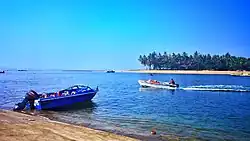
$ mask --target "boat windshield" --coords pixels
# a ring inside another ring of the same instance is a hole
[[[67,90],[71,90],[82,89],[88,89],[89,87],[88,86],[80,85],[75,85],[73,86],[68,88]]]
[[[80,85],[78,85],[78,88],[81,89],[85,89],[90,88],[88,86]]]

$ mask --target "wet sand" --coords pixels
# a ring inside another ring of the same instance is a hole
[[[78,126],[60,122],[49,120],[48,118],[37,116],[28,115],[26,114],[9,111],[4,110],[0,110],[0,140],[3,141],[60,141],[82,141],[80,140],[89,141],[99,141],[103,140],[108,141],[136,141],[137,139],[132,138],[103,131],[91,129],[86,127]]]
[[[145,141],[172,141],[187,140],[191,140],[195,138],[183,137],[178,137],[174,135],[153,135],[145,136],[137,135],[134,133],[129,134],[117,133],[113,133],[106,131],[94,129],[82,126],[51,120],[45,117],[36,115],[29,115],[32,113],[26,112],[22,113],[5,110],[0,109],[0,141],[136,141],[140,140]]]

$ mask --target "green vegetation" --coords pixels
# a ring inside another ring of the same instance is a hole
[[[245,70],[250,71],[250,58],[231,56],[228,52],[224,55],[213,55],[213,56],[209,54],[201,54],[196,51],[193,55],[189,55],[185,52],[176,54],[175,53],[169,54],[166,52],[162,53],[164,54],[154,52],[150,53],[146,56],[147,55],[140,55],[138,60],[139,60],[141,64],[149,68],[149,69],[162,70],[213,70],[217,70],[221,71],[232,70],[232,71],[239,70]]]

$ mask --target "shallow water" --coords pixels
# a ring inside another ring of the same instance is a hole
[[[126,134],[149,135],[152,128],[157,129],[157,134],[166,135],[172,134],[180,136],[185,136],[208,140],[250,140],[250,92],[242,92],[250,90],[250,77],[237,77],[225,75],[185,75],[157,74],[153,76],[146,74],[122,73],[114,73],[67,71],[34,71],[20,72],[10,71],[4,74],[0,74],[0,108],[11,109],[15,103],[21,101],[24,95],[29,89],[33,89],[39,92],[44,92],[56,91],[70,86],[74,84],[85,84],[94,87],[99,86],[100,90],[91,102],[86,103],[77,108],[64,111],[50,111],[46,113],[51,116],[60,120],[73,123],[86,125],[100,129],[111,130],[114,132],[122,132]],[[140,79],[150,79],[148,78],[164,81],[174,78],[184,89],[174,91],[154,89],[141,89],[137,81]],[[195,91],[198,89],[206,89],[206,91]]]

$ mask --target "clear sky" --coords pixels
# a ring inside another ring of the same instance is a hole
[[[56,69],[133,69],[141,67],[137,59],[140,54],[147,54],[153,51],[161,52],[166,51],[170,53],[175,52],[184,52],[192,53],[197,50],[202,53],[221,54],[229,52],[233,55],[239,56],[250,57],[250,0],[169,0],[82,0],[29,0],[1,0],[0,3],[0,67],[15,68]]]

